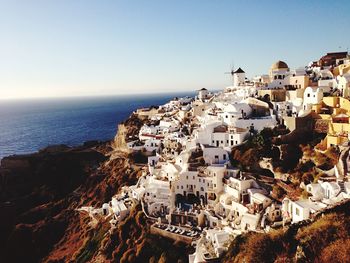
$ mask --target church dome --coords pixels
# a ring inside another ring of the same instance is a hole
[[[273,65],[272,63],[271,70],[287,69],[289,69],[288,65],[284,62],[282,61],[279,61],[275,62]]]

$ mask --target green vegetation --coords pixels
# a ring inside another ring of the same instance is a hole
[[[286,172],[294,168],[298,163],[302,155],[302,153],[299,145],[290,144],[286,144],[278,147],[273,143],[273,138],[285,133],[285,130],[276,129],[264,128],[261,132],[255,133],[248,139],[246,143],[232,150],[232,164],[238,166],[244,170],[256,172],[262,171],[261,170],[257,162],[263,157],[272,158],[275,167],[280,167],[282,171]]]

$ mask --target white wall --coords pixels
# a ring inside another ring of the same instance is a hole
[[[322,99],[323,99],[323,91],[321,88],[311,87],[307,87],[304,92],[304,104],[317,104],[321,103]]]
[[[206,163],[209,164],[222,164],[228,161],[229,161],[229,155],[227,151],[221,148],[212,147],[206,148],[204,146],[203,153],[203,157]]]

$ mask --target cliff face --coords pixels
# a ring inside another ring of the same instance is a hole
[[[109,201],[122,185],[135,183],[141,172],[140,167],[133,166],[127,157],[120,154],[110,161],[105,154],[111,150],[109,143],[99,144],[90,144],[81,147],[73,148],[65,147],[49,148],[38,153],[28,155],[7,157],[2,160],[0,168],[1,205],[2,215],[7,215],[0,217],[0,262],[37,262],[42,260],[51,261],[65,261],[72,259],[83,243],[93,232],[89,224],[89,218],[77,212],[76,209],[84,205],[100,206],[104,202]]]
[[[51,249],[56,242],[64,235],[65,231],[75,219],[76,215],[73,208],[81,202],[80,197],[82,196],[79,191],[83,188],[84,184],[90,181],[96,169],[106,158],[103,154],[90,147],[81,147],[75,148],[61,147],[54,150],[50,148],[35,154],[20,156],[7,157],[2,160],[0,168],[1,208],[3,215],[0,219],[0,243],[1,255],[4,255],[5,262],[36,262]]]
[[[132,114],[129,118],[120,124],[118,126],[118,133],[115,138],[114,143],[117,148],[119,147],[124,148],[126,145],[126,143],[138,139],[139,132],[142,126],[145,125],[158,125],[160,121],[151,120],[146,116],[140,116],[136,114]]]
[[[128,151],[127,147],[127,143],[126,139],[128,131],[128,130],[124,124],[119,124],[118,127],[118,132],[114,139],[114,147],[122,151]]]

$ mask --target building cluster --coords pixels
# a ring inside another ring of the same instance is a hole
[[[154,221],[155,233],[194,244],[197,252],[189,256],[190,262],[204,262],[219,258],[235,237],[245,231],[268,231],[272,228],[310,218],[327,207],[350,197],[350,184],[347,180],[349,152],[348,144],[350,136],[350,58],[347,52],[327,53],[327,55],[303,68],[293,70],[283,61],[274,62],[267,74],[248,79],[241,67],[232,72],[233,85],[213,94],[206,89],[199,90],[196,97],[176,98],[161,106],[136,110],[136,114],[154,121],[154,125],[145,125],[140,129],[138,137],[128,141],[127,146],[129,151],[141,152],[148,158],[148,169],[135,186],[124,187],[122,196],[103,206],[101,211],[106,215],[113,215],[113,224],[124,216],[125,200],[133,199],[141,202],[143,210],[147,217]],[[327,134],[319,150],[323,151],[331,146],[343,147],[345,155],[340,164],[332,170],[330,177],[303,187],[310,197],[294,199],[286,198],[281,202],[274,199],[266,188],[254,175],[242,171],[231,165],[230,158],[232,149],[245,143],[249,137],[265,128],[274,128],[279,125],[285,125],[290,131],[307,129]]]

